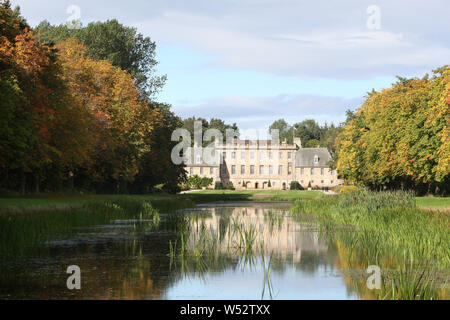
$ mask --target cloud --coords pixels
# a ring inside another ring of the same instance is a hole
[[[420,74],[447,63],[450,55],[448,26],[437,32],[442,23],[437,20],[446,19],[444,12],[450,10],[450,2],[436,1],[428,2],[426,8],[418,1],[400,1],[403,6],[380,0],[382,30],[372,31],[367,28],[367,5],[362,1],[344,1],[345,5],[324,5],[320,0],[317,5],[288,1],[277,2],[266,1],[258,5],[253,0],[236,3],[233,11],[224,10],[220,16],[215,10],[194,12],[194,10],[180,11],[173,7],[165,11],[162,15],[136,23],[140,29],[150,31],[156,39],[171,44],[181,44],[215,57],[214,62],[208,62],[216,66],[245,70],[259,71],[284,76],[344,79],[364,79],[381,76]],[[411,20],[412,12],[416,12],[416,18]],[[426,34],[433,35],[432,41]]]

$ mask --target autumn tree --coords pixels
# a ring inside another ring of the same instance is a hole
[[[412,79],[398,78],[398,82],[391,87],[380,92],[371,92],[363,106],[348,120],[343,132],[339,137],[338,147],[339,151],[337,165],[340,172],[346,179],[363,184],[375,189],[386,188],[403,188],[414,189],[420,192],[448,191],[449,169],[448,161],[450,151],[448,143],[449,105],[449,71],[448,66],[435,71],[432,77],[426,76],[420,79]]]
[[[91,23],[80,29],[71,29],[65,24],[54,26],[46,21],[41,22],[36,29],[40,40],[49,43],[56,43],[64,41],[68,39],[76,39],[86,48],[85,52],[90,58],[98,60],[107,60],[114,66],[118,67],[126,71],[134,78],[142,96],[147,98],[152,97],[161,90],[165,83],[167,76],[156,76],[155,69],[158,63],[155,58],[156,50],[156,44],[149,37],[145,37],[134,28],[128,27],[121,24],[116,20],[107,20],[109,21]]]

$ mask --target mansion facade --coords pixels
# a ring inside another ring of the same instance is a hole
[[[313,188],[328,189],[343,184],[343,181],[339,179],[336,171],[330,169],[328,165],[332,158],[330,152],[325,148],[302,148],[301,140],[297,137],[292,145],[285,142],[275,145],[269,140],[260,140],[256,141],[235,139],[233,143],[225,145],[218,149],[220,153],[220,161],[206,163],[198,154],[194,156],[194,148],[189,149],[190,159],[186,159],[186,169],[189,176],[196,175],[213,179],[213,186],[220,181],[225,188],[231,182],[236,190],[289,190],[292,181],[297,181],[304,189]]]

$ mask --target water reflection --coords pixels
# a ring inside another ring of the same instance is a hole
[[[306,221],[301,223],[291,218],[286,205],[268,204],[247,204],[243,205],[222,205],[206,206],[172,215],[161,216],[161,222],[128,220],[113,221],[109,224],[72,230],[69,237],[56,238],[41,244],[48,249],[27,257],[2,259],[0,266],[0,299],[41,299],[246,299],[355,299],[357,295],[349,291],[336,263],[339,253],[335,246],[328,245],[328,239],[323,238],[315,223]],[[65,288],[67,276],[66,268],[71,265],[79,265],[82,271],[82,291],[70,291]]]

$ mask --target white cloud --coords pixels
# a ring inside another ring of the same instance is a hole
[[[215,64],[231,68],[261,71],[283,76],[338,78],[364,78],[397,74],[404,75],[412,70],[420,73],[447,63],[450,56],[450,49],[438,43],[431,46],[423,44],[415,34],[406,32],[410,29],[405,28],[405,33],[386,30],[378,31],[370,31],[363,25],[359,28],[344,27],[337,28],[331,24],[322,26],[316,29],[288,28],[282,32],[267,30],[263,28],[265,32],[255,30],[241,20],[239,14],[226,16],[219,18],[209,15],[175,11],[167,11],[162,15],[138,24],[141,30],[149,30],[157,40],[172,44],[182,44],[216,57]],[[249,20],[255,19],[249,16]]]

